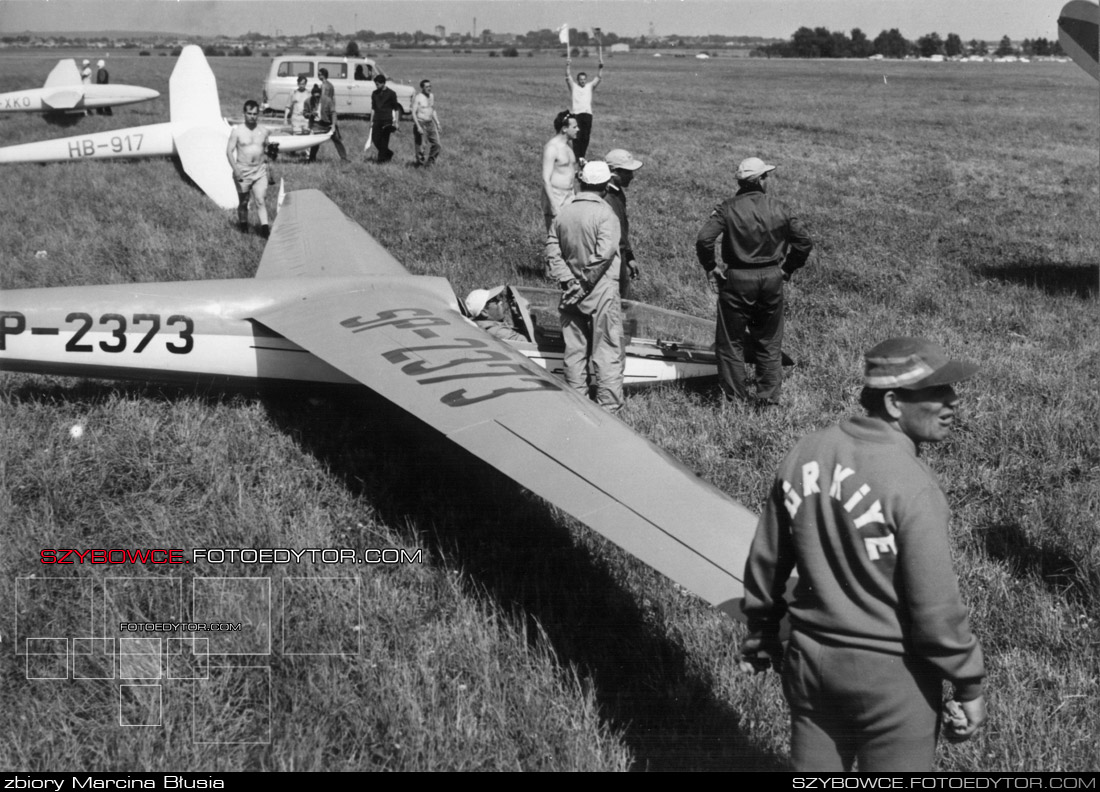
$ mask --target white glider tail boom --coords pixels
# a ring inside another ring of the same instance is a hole
[[[289,192],[254,279],[5,291],[0,312],[0,369],[66,375],[182,380],[293,379],[363,385],[398,405],[494,467],[726,613],[739,616],[743,569],[756,524],[756,516],[526,358],[520,351],[490,336],[462,315],[450,285],[443,278],[414,276],[318,191]]]

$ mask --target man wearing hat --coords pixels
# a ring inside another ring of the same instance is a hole
[[[617,412],[622,406],[623,360],[621,347],[622,323],[618,282],[620,275],[619,245],[621,236],[619,223],[613,211],[603,199],[612,174],[607,164],[600,161],[587,162],[579,175],[580,192],[560,209],[551,224],[546,243],[546,254],[550,276],[559,283],[562,293],[559,310],[565,347],[564,363],[566,383],[585,396],[589,396],[588,371],[590,362],[596,382],[596,401],[610,412]]]
[[[495,338],[507,341],[528,341],[527,336],[517,331],[511,322],[511,311],[505,303],[506,297],[506,286],[499,286],[491,289],[476,289],[470,292],[464,302],[470,316],[477,325]]]
[[[644,164],[625,149],[615,149],[606,153],[605,160],[611,171],[612,176],[605,199],[614,211],[621,227],[621,237],[619,246],[621,267],[620,284],[621,296],[625,299],[628,295],[630,281],[638,276],[639,272],[629,238],[629,223],[626,208],[626,189],[632,181],[635,173]]]
[[[105,61],[101,59],[97,61],[96,84],[101,85],[109,84],[109,73],[105,65]],[[113,112],[111,107],[101,107],[96,109],[96,114],[111,116]]]
[[[744,611],[750,631],[741,649],[744,660],[758,672],[782,665],[784,693],[791,708],[791,760],[796,771],[849,771],[857,759],[860,772],[930,771],[941,725],[948,739],[957,743],[972,736],[987,717],[981,683],[985,674],[981,647],[971,631],[950,557],[948,502],[933,472],[918,456],[922,444],[947,440],[956,421],[958,397],[952,385],[975,374],[975,364],[951,360],[940,346],[923,338],[892,338],[867,351],[861,404],[867,413],[803,438],[781,463],[746,562]],[[941,723],[941,681],[952,682],[955,696],[943,706],[948,717]],[[788,616],[792,633],[785,651],[779,636],[780,620]],[[791,596],[786,595],[787,580],[796,566],[799,574]]]
[[[757,377],[755,399],[762,405],[778,405],[782,379],[782,345],[784,325],[784,305],[783,284],[793,272],[804,265],[812,249],[812,239],[787,205],[766,194],[767,175],[776,168],[755,157],[742,160],[737,171],[738,190],[735,196],[715,208],[697,236],[696,253],[718,296],[716,343],[721,387],[727,399],[754,399],[747,386],[746,345],[750,346],[750,358],[754,359]],[[725,273],[717,269],[715,246],[720,235]]]

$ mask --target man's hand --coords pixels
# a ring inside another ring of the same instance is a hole
[[[740,670],[745,673],[764,673],[770,668],[779,671],[782,665],[783,655],[783,646],[776,635],[763,636],[759,635],[751,635],[742,643],[741,650]]]
[[[586,295],[586,290],[580,280],[574,279],[564,286],[562,296],[559,304],[566,307],[575,305],[581,301]]]
[[[630,279],[635,279],[639,277],[640,271],[635,261],[632,261],[627,264],[628,274]]]
[[[945,702],[942,713],[943,731],[947,740],[953,743],[961,743],[971,738],[987,718],[986,706],[983,695],[971,701],[963,702],[952,700]]]
[[[717,294],[725,283],[726,281],[726,276],[716,268],[707,272],[707,276],[712,292]]]

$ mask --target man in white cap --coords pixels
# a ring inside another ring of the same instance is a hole
[[[751,156],[741,162],[736,175],[739,187],[734,197],[717,206],[699,232],[696,241],[696,253],[718,296],[716,343],[721,387],[727,399],[755,400],[762,406],[778,405],[782,379],[782,344],[784,325],[784,305],[783,284],[793,272],[804,265],[812,249],[812,240],[801,223],[786,204],[768,195],[766,189],[767,175],[777,167]],[[755,363],[757,378],[755,397],[747,387],[746,344]],[[727,268],[724,273],[717,269],[715,246],[720,235],[722,258]]]
[[[969,626],[950,555],[948,502],[934,474],[919,457],[921,444],[946,441],[957,419],[957,396],[952,385],[976,374],[976,364],[950,360],[942,347],[926,339],[904,337],[883,341],[866,353],[861,405],[867,413],[803,438],[780,465],[746,563],[744,611],[750,631],[742,647],[743,660],[758,672],[781,667],[792,720],[791,757],[795,771],[837,772],[851,770],[855,760],[861,772],[931,771],[939,728],[953,743],[969,739],[987,717],[982,685],[985,673],[981,648]],[[792,631],[786,650],[779,638],[780,620],[787,615]],[[941,725],[942,681],[954,684],[954,698],[946,702]],[[798,581],[788,603],[786,582],[797,565]]]
[[[614,149],[607,153],[604,159],[613,174],[604,199],[614,210],[621,227],[620,252],[621,271],[620,280],[620,291],[623,298],[628,297],[630,281],[639,276],[639,271],[629,237],[629,222],[626,207],[627,200],[626,189],[632,182],[635,172],[644,164],[625,149]]]
[[[92,74],[89,60],[85,58],[82,62],[81,76],[83,84],[90,84],[91,82]]]
[[[499,286],[491,289],[476,289],[470,292],[464,301],[468,312],[477,325],[495,338],[507,341],[528,341],[526,335],[519,333],[511,322],[511,312],[506,303],[506,286]]]
[[[619,245],[621,234],[619,223],[613,211],[603,199],[612,173],[605,162],[593,161],[586,164],[579,175],[580,192],[560,210],[550,227],[546,244],[546,254],[550,276],[559,283],[562,293],[559,310],[565,347],[564,363],[566,383],[584,396],[589,396],[588,371],[590,362],[595,379],[596,401],[610,412],[618,412],[623,402],[622,322],[618,282],[620,275]]]
[[[97,62],[96,84],[101,85],[105,85],[109,83],[109,73],[105,65],[105,61],[101,59]],[[113,112],[111,107],[102,107],[96,109],[96,114],[111,116]]]

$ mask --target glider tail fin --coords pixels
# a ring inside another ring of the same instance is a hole
[[[78,86],[83,83],[75,60],[71,59],[65,59],[59,61],[57,65],[52,69],[43,86],[49,88]]]

